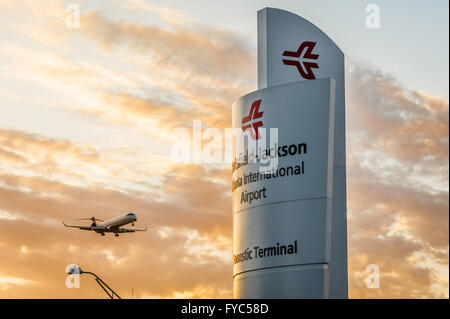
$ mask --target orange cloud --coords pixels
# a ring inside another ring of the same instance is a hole
[[[448,269],[448,228],[449,224],[448,209],[448,181],[448,100],[401,88],[392,77],[362,65],[352,64],[347,75],[348,179],[349,251],[349,268],[350,296],[360,298],[403,298],[448,297],[448,281],[438,269]],[[381,274],[381,289],[368,289],[363,281],[369,274],[364,271],[368,264],[378,264]]]

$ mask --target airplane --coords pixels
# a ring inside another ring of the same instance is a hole
[[[126,233],[138,231],[146,231],[147,228],[143,229],[139,229],[121,228],[121,226],[131,223],[133,227],[135,222],[138,220],[134,213],[127,213],[111,219],[105,221],[94,217],[88,218],[80,218],[75,220],[91,220],[92,222],[90,226],[67,225],[66,223],[62,222],[65,227],[69,227],[78,228],[82,230],[89,230],[101,234],[101,236],[105,236],[105,233],[110,232],[114,233],[115,237],[119,237],[119,233]],[[96,221],[100,221],[103,222],[97,225]]]

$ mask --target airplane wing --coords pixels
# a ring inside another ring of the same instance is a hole
[[[121,228],[117,228],[119,229],[114,229],[113,232],[116,233],[123,233],[139,231],[147,231],[147,228],[143,229],[137,229]]]
[[[105,228],[106,227],[100,226],[93,226],[95,227],[87,226],[70,225],[68,225],[63,222],[62,222],[65,227],[80,228],[78,229],[85,230],[91,230],[89,231],[96,230],[104,230]]]

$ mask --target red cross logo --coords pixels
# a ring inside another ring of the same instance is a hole
[[[299,72],[303,78],[311,80],[315,79],[315,75],[311,68],[319,68],[318,64],[314,62],[310,62],[302,61],[305,59],[317,60],[319,56],[318,54],[313,54],[312,52],[317,42],[304,41],[299,47],[297,51],[284,51],[282,57],[291,57],[299,59],[295,60],[282,59],[284,64],[287,65],[296,66]],[[305,51],[302,59],[301,58],[303,51]]]
[[[242,124],[246,123],[251,121],[262,117],[263,115],[263,111],[259,112],[260,102],[261,104],[261,99],[254,101],[251,106],[249,112],[249,114],[242,119]],[[251,138],[255,140],[259,139],[260,138],[258,128],[263,125],[263,124],[262,120],[251,123],[249,123],[244,126],[242,126],[242,130],[244,131],[248,130]]]

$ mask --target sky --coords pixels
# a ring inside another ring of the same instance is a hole
[[[231,170],[229,164],[203,164],[176,163],[170,156],[171,148],[178,140],[172,133],[175,128],[191,129],[193,120],[201,120],[203,127],[223,129],[231,126],[231,104],[239,97],[256,89],[256,11],[267,6],[289,10],[313,22],[331,37],[346,54],[347,185],[349,277],[349,298],[448,298],[449,243],[448,32],[448,1],[379,1],[146,1],[142,0],[86,1],[0,1],[0,298],[105,298],[93,279],[82,277],[80,288],[66,288],[66,266],[72,263],[97,273],[123,297],[146,298],[228,298],[233,296],[232,269]],[[149,226],[148,232],[123,235],[117,238],[64,228],[60,221],[73,222],[72,218],[87,217],[110,218],[129,211],[136,212],[139,227]],[[377,264],[380,270],[380,287],[372,290],[365,286],[366,266]],[[377,4],[380,10],[380,28],[366,28],[366,5]],[[66,7],[75,4],[80,8],[79,28],[68,28]]]

